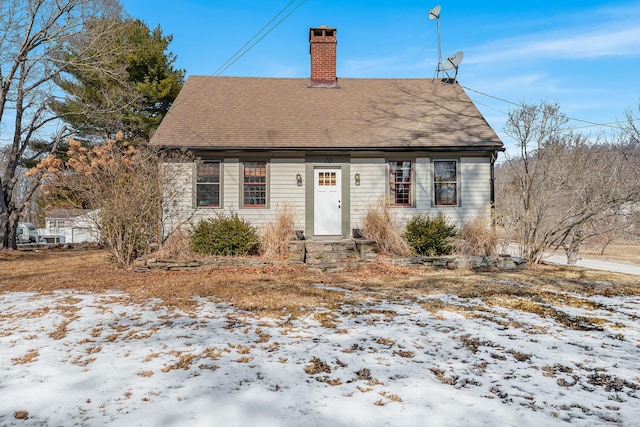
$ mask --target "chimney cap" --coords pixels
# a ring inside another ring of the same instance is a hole
[[[312,38],[321,37],[334,37],[335,39],[337,30],[335,27],[330,27],[323,25],[322,26],[316,27],[311,27],[310,30],[310,34],[309,39],[311,40]]]

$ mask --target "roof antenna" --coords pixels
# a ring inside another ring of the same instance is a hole
[[[440,25],[439,23],[440,19],[441,6],[438,5],[428,11],[429,20],[436,20],[437,25],[438,45],[438,62],[436,70],[434,74],[434,78],[442,78],[444,83],[451,82],[455,84],[456,82],[459,66],[463,58],[463,52],[459,51],[455,55],[446,58],[445,62],[442,61],[441,48]],[[451,71],[453,75],[453,78],[450,73]]]

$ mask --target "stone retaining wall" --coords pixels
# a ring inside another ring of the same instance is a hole
[[[322,263],[304,263],[298,260],[278,261],[271,261],[253,257],[217,257],[203,260],[173,260],[149,258],[134,260],[134,268],[135,272],[209,270],[228,267],[237,268],[251,267],[256,268],[278,264],[293,265],[304,265],[310,268],[323,268],[323,265],[328,270],[338,270],[342,267],[355,266],[363,263],[363,261],[355,262],[351,260],[334,263],[327,263],[325,258]],[[456,256],[428,257],[417,256],[392,259],[392,263],[399,266],[423,267],[427,269],[464,269],[476,271],[505,271],[525,269],[527,265],[525,258],[509,257],[472,257]]]
[[[415,256],[414,257],[396,258],[392,261],[395,265],[402,266],[422,266],[434,269],[465,269],[478,271],[511,270],[516,270],[525,269],[528,264],[526,259],[521,257],[502,256],[496,257],[466,256],[445,256],[439,257]]]
[[[275,262],[265,260],[253,257],[218,257],[202,260],[188,260],[158,259],[152,258],[135,260],[133,264],[134,271],[139,272],[168,271],[184,271],[207,270],[229,267],[234,268],[263,267],[275,264]]]

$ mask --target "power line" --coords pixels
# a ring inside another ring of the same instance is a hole
[[[586,126],[574,127],[574,129],[584,128],[596,126],[601,127],[606,127],[614,129],[625,129],[620,126],[615,126],[626,122],[624,121],[619,121],[607,123],[599,123],[571,117],[565,116],[568,120],[587,124]],[[518,103],[502,98],[477,90],[471,88],[467,86],[460,85],[465,89],[476,93],[499,101],[513,106],[522,107],[522,103]],[[508,114],[485,104],[479,103],[495,110],[504,114]]]
[[[239,49],[224,63],[220,66],[212,76],[213,77],[219,76],[223,72],[236,62],[247,53],[292,14],[307,0],[303,0],[286,15],[265,33],[259,38],[258,36],[288,8],[298,0],[292,0],[266,24],[248,41]],[[254,43],[250,43],[257,38],[258,38]]]
[[[200,87],[207,83],[212,79],[217,77],[244,56],[254,47],[275,29],[298,9],[307,0],[302,0],[290,11],[270,28],[268,27],[298,0],[292,0],[272,18],[226,61],[211,75],[207,78],[202,80],[196,88]],[[166,115],[171,115],[186,128],[199,138],[206,141],[204,137],[185,123],[169,109]],[[189,95],[180,100],[180,104],[173,103],[172,107],[184,103],[191,96]],[[192,93],[197,93],[195,89]]]
[[[216,70],[213,74],[209,75],[208,78],[202,80],[197,88],[207,83],[212,79],[218,76],[225,71],[245,55],[292,14],[303,4],[307,1],[305,0],[292,0],[275,15],[258,31],[221,65]],[[280,16],[297,1],[301,2],[292,9],[292,10],[265,32],[264,31]],[[180,104],[186,101],[190,97],[188,96],[180,100]],[[192,93],[197,93],[195,89]]]

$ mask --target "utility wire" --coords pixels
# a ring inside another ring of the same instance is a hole
[[[584,128],[597,126],[600,127],[606,127],[614,129],[625,129],[618,125],[626,121],[619,121],[607,123],[599,123],[571,117],[565,116],[568,120],[587,124],[584,126],[574,127],[574,129]],[[492,95],[486,93],[478,90],[473,89],[467,86],[461,85],[464,89],[472,92],[500,101],[513,106],[521,107],[523,104],[511,101]],[[504,114],[508,114],[485,104],[479,103],[493,109]]]
[[[302,0],[290,11],[270,28],[265,32],[269,26],[298,0],[292,0],[283,8],[257,32],[213,73],[207,78],[202,80],[196,89],[218,76],[225,71],[245,55],[276,28],[297,10],[307,0]],[[186,128],[203,141],[207,141],[204,137],[184,122],[169,109],[166,115],[171,115]],[[172,107],[183,103],[191,97],[189,95],[180,100],[180,104],[173,103]],[[195,89],[192,93],[198,93]]]
[[[212,79],[218,76],[225,71],[245,55],[292,14],[303,4],[307,1],[305,0],[301,0],[299,4],[295,6],[292,10],[264,33],[262,34],[269,26],[298,0],[292,0],[275,15],[241,47],[222,64],[217,68],[215,72],[200,82],[196,89],[207,83]],[[183,98],[178,105],[184,103],[190,96]],[[197,93],[197,90],[193,90],[192,93]]]
[[[272,23],[294,3],[299,0],[293,0],[289,3],[264,26],[232,56],[216,70],[212,77],[218,76],[236,62],[247,53],[292,14],[307,0],[303,0],[286,15],[260,37],[257,37]],[[256,42],[252,42],[257,38]]]

